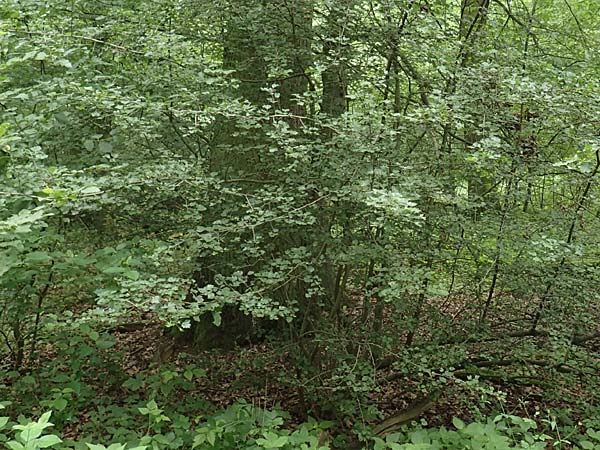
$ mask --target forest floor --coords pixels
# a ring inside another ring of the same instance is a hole
[[[226,351],[206,351],[192,354],[183,352],[172,355],[167,364],[182,368],[191,363],[209,368],[205,377],[196,380],[196,390],[194,394],[202,397],[217,407],[225,407],[242,399],[256,406],[267,409],[281,409],[292,413],[296,420],[304,420],[306,404],[300,400],[297,389],[291,388],[294,382],[289,361],[285,360],[279,347],[266,341]],[[560,387],[561,395],[548,396],[541,385],[533,381],[530,383],[491,377],[487,382],[485,389],[469,387],[468,383],[449,383],[433,406],[419,417],[429,425],[439,425],[450,424],[453,417],[460,417],[466,420],[478,418],[472,416],[472,411],[479,409],[483,416],[498,408],[497,396],[502,398],[502,412],[525,417],[548,417],[551,411],[572,410],[570,399],[578,398],[582,400],[589,395],[584,384],[565,385]],[[366,396],[366,404],[356,404],[357,408],[367,408],[374,405],[382,417],[392,416],[404,410],[422,395],[419,377],[412,379],[395,376],[392,366],[377,371],[377,378],[381,381],[371,393]],[[137,330],[113,333],[117,339],[116,351],[123,352],[123,369],[131,376],[146,370],[159,370],[156,361],[163,338],[163,328],[159,323]],[[318,408],[309,410],[307,415],[319,415]],[[544,370],[537,367],[537,377],[544,377]],[[365,419],[372,423],[373,417]]]
[[[291,414],[290,425],[302,422],[309,416],[324,420],[334,420],[341,429],[350,430],[356,425],[346,416],[335,415],[331,410],[323,409],[320,398],[335,402],[331,379],[325,380],[330,386],[323,386],[319,376],[301,386],[288,351],[277,342],[268,339],[229,350],[218,349],[198,352],[180,345],[165,354],[164,324],[147,316],[144,321],[111,328],[109,332],[115,339],[115,345],[109,349],[100,351],[110,353],[126,376],[149,378],[164,369],[176,371],[181,375],[190,364],[203,370],[203,376],[194,377],[194,389],[183,392],[176,389],[168,396],[173,402],[192,396],[222,409],[243,399],[256,407],[286,411]],[[489,371],[482,377],[483,383],[467,379],[446,379],[440,388],[441,393],[432,406],[418,416],[418,420],[431,426],[450,425],[454,416],[466,421],[478,420],[497,412],[545,420],[558,413],[576,423],[586,419],[580,406],[598,401],[598,392],[593,392],[585,378],[570,377],[567,382],[552,375],[551,369],[543,366],[530,367],[532,376],[506,377],[500,372]],[[375,371],[377,381],[359,394],[351,404],[353,420],[372,425],[402,412],[429,393],[432,379],[440,374],[417,373],[413,376],[400,375],[392,363]],[[99,378],[94,388],[104,404],[122,404],[130,394],[126,387]],[[40,349],[39,367],[50,366],[56,362],[57,356],[52,344]],[[67,437],[78,438],[80,431],[95,407],[89,404],[90,411],[82,414],[80,422],[71,424],[65,431]],[[596,364],[600,363],[600,349],[592,346],[589,354]],[[470,347],[468,356],[474,358],[483,354],[476,343]],[[429,332],[425,331],[414,339],[428,340]],[[453,314],[460,315],[461,310],[454,310]],[[507,352],[513,351],[508,343]]]

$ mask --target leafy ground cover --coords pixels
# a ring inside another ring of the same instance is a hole
[[[8,372],[2,388],[6,416],[3,422],[4,434],[0,437],[10,449],[65,448],[115,449],[124,448],[310,449],[329,448],[422,449],[486,448],[573,448],[592,449],[600,443],[594,406],[595,397],[584,383],[556,387],[550,392],[542,381],[552,374],[547,367],[528,378],[506,374],[482,375],[486,382],[473,375],[423,373],[399,376],[391,367],[377,370],[376,387],[368,377],[361,384],[360,373],[346,373],[346,379],[338,378],[311,380],[313,397],[299,399],[301,381],[294,377],[288,350],[268,341],[226,351],[195,351],[181,347],[166,353],[162,324],[137,323],[100,333],[85,325],[62,334],[56,343],[46,345],[35,364],[21,372]],[[422,389],[433,376],[445,380],[433,401],[396,425],[394,419],[423,402]],[[344,408],[340,408],[335,386],[343,383],[351,385],[357,394]],[[330,403],[317,396],[331,395]]]

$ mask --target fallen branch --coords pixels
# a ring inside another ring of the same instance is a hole
[[[494,360],[480,359],[476,360],[470,359],[459,363],[451,374],[453,377],[462,379],[469,376],[477,375],[483,379],[496,379],[501,378],[515,380],[529,379],[535,377],[531,377],[491,374],[482,373],[475,370],[479,369],[501,367],[507,367],[519,365],[526,366],[535,366],[555,370],[562,373],[568,373],[582,375],[586,374],[582,369],[590,369],[593,371],[595,368],[589,366],[576,369],[568,366],[566,364],[537,359],[520,359],[515,358],[511,359]],[[395,372],[379,380],[380,383],[387,383],[404,377],[406,375],[402,372]],[[445,373],[445,368],[432,371],[435,373]]]
[[[373,431],[377,436],[382,437],[398,429],[403,425],[417,418],[425,412],[433,407],[439,398],[442,391],[438,389],[426,396],[418,399],[407,408],[401,412],[389,417],[374,427]]]
[[[493,342],[513,338],[538,337],[547,337],[552,336],[550,332],[545,330],[531,329],[523,330],[494,335],[485,335],[462,337],[457,337],[436,343],[434,342],[428,344],[425,346],[441,346],[475,343]],[[600,331],[587,334],[577,334],[572,337],[570,341],[572,345],[581,346],[592,340],[600,339]],[[378,370],[386,369],[391,366],[398,358],[397,356],[390,356],[383,359],[374,366]],[[416,349],[421,346],[415,346]]]

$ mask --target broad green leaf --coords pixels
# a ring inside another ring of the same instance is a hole
[[[113,340],[99,340],[95,342],[96,345],[99,349],[104,350],[112,347],[115,345],[115,341]]]
[[[73,67],[72,63],[69,60],[65,59],[59,59],[61,60],[57,60],[56,63],[58,65],[69,69]]]
[[[95,194],[102,192],[100,188],[96,186],[88,186],[80,191],[80,194],[84,195],[88,195]]]
[[[138,271],[132,270],[125,270],[123,273],[123,275],[127,278],[135,281],[138,280],[140,275]]]
[[[68,401],[64,398],[62,397],[56,398],[53,402],[52,406],[55,410],[60,411],[64,410],[68,403]]]
[[[52,258],[47,252],[41,251],[35,251],[28,253],[25,258],[26,263],[42,263],[47,262],[52,260]]]
[[[114,267],[109,267],[101,271],[104,273],[107,274],[122,274],[126,269],[116,266],[112,266]]]
[[[12,450],[26,450],[25,446],[22,444],[18,442],[13,440],[14,441],[10,441],[6,442],[6,445]]]
[[[465,423],[460,419],[456,417],[455,416],[452,420],[453,425],[454,425],[457,430],[463,430],[465,427]]]
[[[43,413],[38,420],[38,424],[50,425],[50,426],[54,424],[49,423],[49,420],[52,414],[52,411],[48,411],[44,413]]]
[[[62,442],[62,441],[58,436],[51,434],[53,435],[49,435],[43,436],[37,440],[36,444],[41,448],[46,448],[57,444]]]
[[[206,435],[206,441],[212,446],[214,446],[216,441],[216,435],[214,431],[210,429]]]
[[[126,444],[114,443],[108,446],[107,450],[123,450],[126,448]]]
[[[100,444],[96,444],[86,443],[86,444],[90,450],[106,450],[106,448],[104,445]]]
[[[83,144],[85,149],[91,152],[92,151],[94,150],[95,144],[93,140],[88,140],[85,140]]]
[[[287,436],[278,436],[274,433],[270,432],[264,433],[264,439],[257,439],[257,443],[262,447],[269,449],[280,448],[284,446],[288,443],[289,439]]]
[[[111,143],[103,141],[99,143],[98,148],[101,153],[109,153],[113,150],[113,146]]]
[[[22,430],[20,433],[20,437],[22,441],[27,442],[32,441],[39,437],[43,432],[44,428],[44,424],[42,424],[35,422],[33,422],[26,425],[17,425],[13,426],[13,429]]]

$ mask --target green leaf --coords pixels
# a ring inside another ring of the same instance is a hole
[[[134,281],[138,280],[140,276],[139,272],[134,270],[126,270],[122,273],[125,277]]]
[[[264,435],[264,439],[257,439],[257,443],[262,447],[269,449],[280,448],[286,445],[289,441],[289,436],[279,436],[272,432],[266,432]]]
[[[589,428],[586,432],[587,435],[596,440],[600,441],[600,431],[597,431],[593,429]]]
[[[150,400],[147,404],[146,406],[147,406],[149,410],[156,410],[158,409],[158,405],[157,404],[154,400]]]
[[[10,126],[11,125],[7,122],[4,122],[0,124],[0,137],[4,136],[9,128]]]
[[[57,411],[61,411],[64,410],[68,403],[68,402],[65,398],[61,397],[55,399],[52,404],[53,408],[57,410]]]
[[[69,69],[73,67],[71,62],[69,60],[65,59],[59,59],[61,60],[57,60],[56,63],[58,65]]]
[[[109,153],[113,150],[113,146],[111,143],[103,141],[99,143],[98,148],[100,152],[101,153],[105,154]]]
[[[62,441],[58,436],[51,434],[53,435],[47,435],[40,438],[36,442],[40,449],[41,448],[46,448],[57,444],[62,442]]]
[[[374,437],[374,443],[373,450],[385,450],[387,447],[387,445],[385,441],[383,441],[383,439],[376,437]]]
[[[95,144],[93,140],[88,140],[85,140],[83,144],[85,149],[91,152],[92,151],[94,150]]]
[[[86,443],[86,444],[90,450],[106,450],[106,448],[104,445],[98,444],[94,444]]]
[[[31,441],[38,438],[42,433],[45,427],[41,424],[34,422],[28,424],[24,426],[17,425],[13,426],[13,429],[22,429],[21,434],[20,432],[21,439],[25,442]]]
[[[25,258],[26,263],[42,263],[46,262],[51,261],[51,257],[47,252],[41,251],[35,251],[28,253]]]
[[[112,347],[115,345],[115,341],[113,340],[97,340],[95,343],[98,348],[102,350],[104,350]]]
[[[7,252],[0,252],[0,276],[4,275],[7,272],[14,267],[18,266],[19,260],[16,254]]]
[[[111,275],[114,274],[122,274],[126,269],[123,268],[118,266],[112,266],[102,270],[103,273]]]
[[[214,431],[212,430],[210,430],[206,435],[206,441],[212,446],[214,446],[216,439],[216,435]]]
[[[114,443],[108,446],[107,450],[123,450],[126,448],[126,444]]]
[[[11,450],[25,450],[25,447],[20,443],[13,440],[13,441],[6,442],[6,443]]]
[[[194,440],[192,448],[193,449],[203,444],[206,440],[206,434],[202,433],[198,433],[194,438]]]
[[[456,417],[455,416],[452,420],[453,425],[454,425],[457,430],[461,430],[465,428],[465,423],[460,419]]]
[[[30,375],[25,375],[27,376],[23,376],[20,381],[25,384],[31,385],[35,385],[36,383],[36,378]]]
[[[80,194],[86,195],[90,195],[100,193],[102,192],[100,188],[96,186],[90,186],[86,187],[80,191]]]

